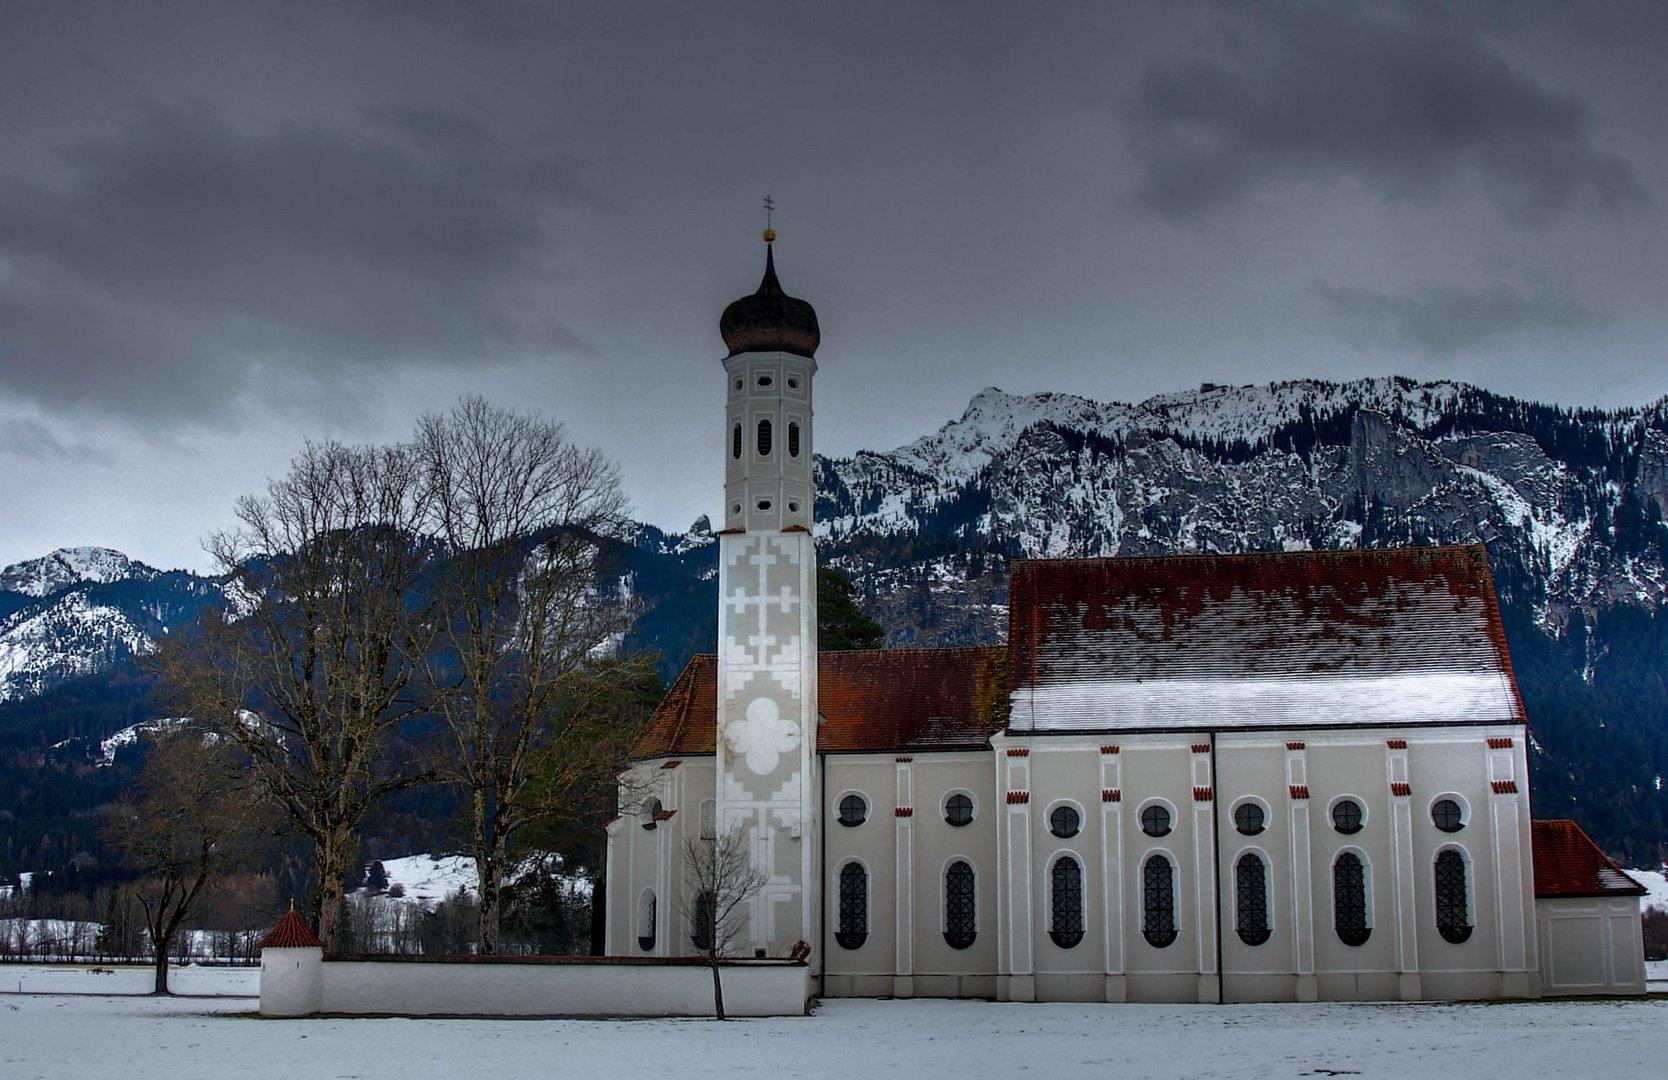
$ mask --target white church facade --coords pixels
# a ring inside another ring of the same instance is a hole
[[[817,652],[811,400],[819,333],[812,306],[782,292],[769,251],[763,284],[723,313],[725,527],[719,536],[719,652],[694,658],[669,690],[621,778],[622,814],[607,825],[606,948],[612,957],[693,957],[687,844],[742,829],[765,887],[749,900],[739,957],[805,957],[811,996],[982,996],[1002,1000],[1148,1001],[1409,1000],[1643,991],[1635,886],[1574,827],[1543,837],[1530,817],[1527,729],[1483,549],[1478,547],[1015,562],[1012,569],[1009,642],[1004,647]],[[1632,953],[1620,922],[1632,903]],[[1570,979],[1551,978],[1554,955]]]

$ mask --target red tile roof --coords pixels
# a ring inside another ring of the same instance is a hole
[[[1534,890],[1537,898],[1644,895],[1648,890],[1621,870],[1572,820],[1532,820]]]
[[[309,947],[322,948],[322,942],[297,912],[292,907],[275,925],[272,929],[257,945],[257,949],[276,948],[294,948]]]
[[[888,752],[924,749],[982,749],[1006,720],[1006,649],[975,647],[843,651],[818,654],[819,752]],[[692,658],[655,711],[632,756],[642,758],[713,753],[716,727],[716,656],[705,654]]]
[[[1010,604],[1011,670],[1016,729],[1259,724],[1382,723],[1452,720],[1521,724],[1524,714],[1512,675],[1484,548],[1468,546],[1379,550],[1020,561],[1013,564]],[[1340,687],[1361,700],[1338,696]]]

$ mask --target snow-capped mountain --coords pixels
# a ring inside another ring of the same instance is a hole
[[[904,592],[898,584],[930,582],[928,611],[919,588],[907,602],[931,618],[890,618],[898,640],[989,641],[1002,632],[1001,588],[980,587],[986,570],[1002,571],[1006,558],[1239,551],[1485,542],[1503,599],[1529,609],[1538,625],[1555,634],[1576,614],[1618,605],[1655,607],[1668,595],[1668,533],[1660,523],[1668,510],[1668,401],[1634,410],[1577,411],[1503,398],[1469,385],[1376,379],[1340,384],[1306,381],[1260,386],[1208,386],[1135,404],[1104,404],[1065,395],[1016,396],[991,388],[975,396],[962,417],[906,447],[818,462],[818,527],[822,552],[858,575],[884,616]],[[906,538],[910,555],[894,557]]]
[[[9,566],[0,571],[0,591],[9,591],[37,598],[45,597],[82,582],[105,583],[131,578],[147,580],[156,578],[159,571],[131,560],[121,552],[101,547],[61,548],[48,555]]]
[[[157,636],[193,616],[202,603],[218,594],[217,582],[182,571],[162,572],[106,548],[69,548],[0,570],[0,702],[31,697],[71,679],[101,672],[151,650]]]

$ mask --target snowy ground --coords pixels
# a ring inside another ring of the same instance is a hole
[[[349,1078],[492,1075],[497,1080],[531,1077],[679,1076],[688,1080],[892,1076],[929,1078],[1131,1076],[1190,1080],[1351,1075],[1403,1079],[1410,1076],[1510,1077],[1519,1080],[1656,1072],[1662,1059],[1668,1000],[1446,1005],[1105,1006],[928,1001],[831,1001],[809,1018],[732,1021],[606,1021],[342,1019],[281,1021],[252,1018],[248,999],[171,999],[0,994],[0,1074],[9,1080],[118,1076],[126,1080],[328,1077]]]

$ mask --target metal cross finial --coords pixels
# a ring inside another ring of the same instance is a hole
[[[774,203],[771,197],[767,194],[764,198],[763,205],[767,212],[767,229],[772,228],[772,216],[774,208]]]

